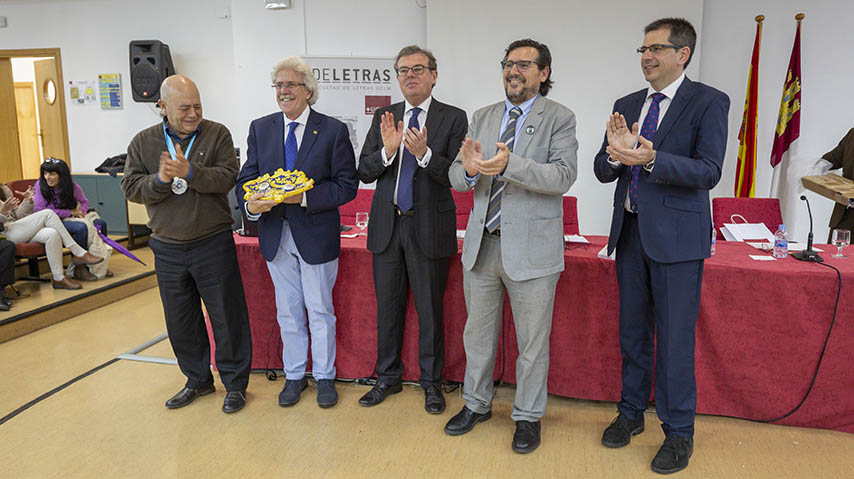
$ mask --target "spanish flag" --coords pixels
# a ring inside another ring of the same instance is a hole
[[[739,141],[738,160],[734,192],[735,197],[754,197],[755,193],[756,152],[757,146],[756,139],[758,99],[759,61],[763,15],[756,17],[757,26],[749,72],[742,124],[738,135]]]

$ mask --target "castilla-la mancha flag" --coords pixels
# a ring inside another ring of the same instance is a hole
[[[781,208],[784,213],[795,209],[790,197],[797,201],[797,184],[790,184],[788,176],[789,170],[793,170],[791,163],[795,160],[792,145],[799,138],[800,128],[801,88],[801,69],[800,54],[801,22],[798,21],[794,42],[783,90],[780,108],[777,120],[770,162],[773,169],[773,175],[770,196],[779,198],[781,202]],[[787,204],[793,206],[787,209]]]
[[[758,100],[759,58],[762,26],[761,22],[757,22],[756,33],[749,72],[742,124],[738,136],[739,144],[734,197],[755,197],[756,150],[757,146],[756,135]]]

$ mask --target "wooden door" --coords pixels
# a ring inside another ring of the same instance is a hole
[[[64,159],[71,166],[66,131],[64,124],[65,115],[64,108],[64,88],[59,77],[56,60],[52,58],[46,60],[34,61],[34,66],[36,95],[38,102],[38,112],[43,156]]]
[[[11,59],[3,56],[0,60],[0,182],[5,183],[15,180],[22,179],[20,156],[20,148],[18,138],[18,132],[14,82],[12,72]]]
[[[19,141],[20,145],[21,165],[22,176],[26,179],[35,179],[39,177],[41,159],[33,83],[29,82],[15,82],[15,91]]]

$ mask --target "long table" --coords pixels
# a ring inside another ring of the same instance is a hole
[[[747,255],[762,253],[746,244],[718,242],[716,255],[705,262],[701,307],[697,326],[696,369],[699,413],[758,419],[778,418],[796,406],[809,388],[830,324],[836,298],[837,274],[826,267],[789,258],[773,261],[752,261]],[[566,267],[558,283],[550,347],[549,393],[568,397],[618,402],[620,395],[620,355],[618,339],[618,298],[615,262],[597,257],[607,238],[589,235],[590,245],[570,244],[564,252]],[[850,259],[831,258],[833,247],[823,245],[825,262],[840,269],[843,285],[835,323],[821,367],[808,399],[798,411],[777,423],[854,432],[854,297],[854,248],[849,248]],[[376,358],[376,301],[372,277],[371,255],[363,237],[342,239],[339,273],[334,291],[334,305],[337,318],[337,375],[341,378],[372,377]],[[252,369],[281,369],[281,347],[272,282],[255,238],[235,236],[250,318],[253,346]],[[444,300],[445,360],[444,379],[462,382],[466,363],[462,335],[466,317],[459,253],[450,261],[448,282]],[[515,384],[516,341],[509,301],[505,301],[503,332],[496,359],[495,378]],[[410,294],[403,348],[404,380],[417,380],[419,375],[417,351],[417,319]]]

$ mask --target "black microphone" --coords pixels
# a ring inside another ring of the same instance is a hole
[[[807,197],[801,194],[800,199],[806,202],[810,221],[810,227],[806,249],[802,251],[793,253],[792,256],[796,259],[803,261],[807,261],[820,263],[824,261],[822,257],[817,252],[813,250],[813,220],[809,203]]]

